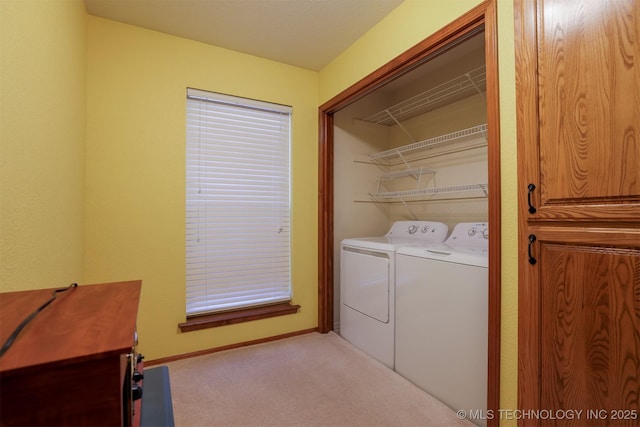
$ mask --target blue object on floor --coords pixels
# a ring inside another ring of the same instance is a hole
[[[143,389],[142,398],[140,427],[174,427],[174,419],[172,406],[171,391],[168,367],[164,366],[144,369]]]

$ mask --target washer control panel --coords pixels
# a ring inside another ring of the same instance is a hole
[[[443,242],[448,232],[448,227],[445,223],[430,221],[398,221],[393,224],[389,232],[387,233],[387,237],[400,238],[404,238],[420,240],[426,240],[432,242]]]
[[[458,246],[481,247],[487,247],[489,235],[488,227],[488,223],[459,223],[454,228],[451,234],[445,243]]]

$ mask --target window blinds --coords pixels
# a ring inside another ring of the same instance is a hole
[[[290,107],[191,89],[187,90],[186,219],[186,259],[187,315],[191,315],[290,300]]]

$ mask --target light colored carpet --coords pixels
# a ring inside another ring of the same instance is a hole
[[[472,426],[469,422],[458,419],[453,411],[394,372],[359,350],[334,333],[324,334],[312,333],[273,342],[230,350],[168,363],[175,421],[177,427],[224,426],[414,426],[437,427]]]

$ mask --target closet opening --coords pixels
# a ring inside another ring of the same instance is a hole
[[[458,223],[487,224],[488,241],[486,279],[486,358],[479,362],[478,369],[486,368],[486,406],[481,409],[498,413],[499,405],[500,321],[500,205],[497,34],[494,3],[485,2],[344,91],[320,107],[319,222],[319,285],[318,330],[324,332],[340,329],[340,299],[341,243],[342,239],[384,235],[396,221],[434,221],[447,224],[450,233]],[[486,425],[498,425],[498,420],[486,419]]]

